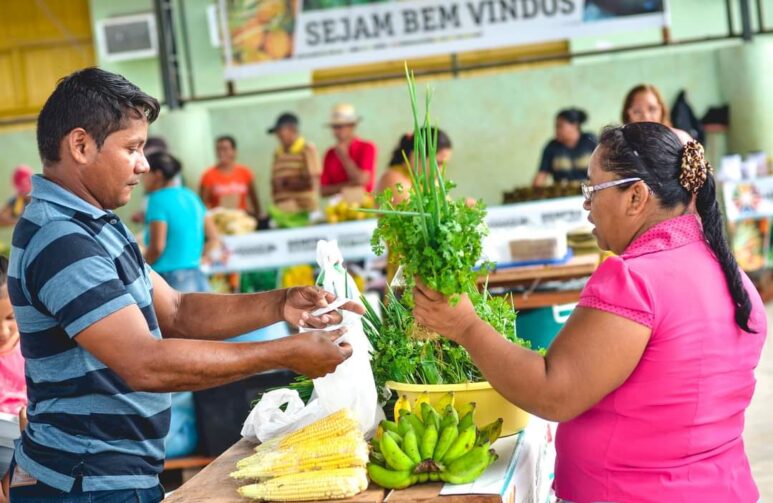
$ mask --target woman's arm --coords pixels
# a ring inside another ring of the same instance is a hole
[[[204,220],[205,244],[203,252],[204,257],[208,257],[212,251],[221,247],[222,245],[217,228],[211,215],[207,214]]]
[[[148,264],[153,265],[158,260],[165,250],[167,242],[167,233],[168,227],[165,221],[151,221],[149,225],[149,243],[145,252],[144,258]]]
[[[626,380],[636,367],[647,345],[651,332],[649,328],[619,316],[598,310],[578,307],[559,334],[544,357],[535,352],[513,344],[476,316],[474,309],[466,295],[455,308],[441,295],[420,285],[415,291],[417,321],[457,342],[466,348],[486,379],[507,399],[530,413],[554,421],[567,421],[585,412]]]
[[[379,180],[375,192],[380,195],[382,192],[388,188],[392,189],[392,204],[395,205],[408,198],[408,189],[410,188],[411,184],[410,180],[406,180],[398,173],[397,173],[392,169],[388,169]],[[404,189],[402,193],[398,193],[397,188],[397,184],[401,184]]]

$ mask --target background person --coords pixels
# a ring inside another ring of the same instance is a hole
[[[555,183],[586,180],[590,157],[598,142],[593,134],[582,132],[582,126],[588,119],[586,112],[576,108],[561,110],[557,115],[555,121],[555,137],[545,147],[542,154],[539,170],[533,181],[533,187],[540,187],[548,185],[549,177]]]
[[[446,298],[420,284],[415,291],[416,321],[466,347],[488,381],[511,402],[536,415],[558,422],[555,485],[557,496],[567,501],[636,501],[641,503],[672,501],[726,501],[756,503],[759,499],[743,443],[744,415],[755,389],[755,371],[767,333],[766,308],[749,278],[740,269],[726,241],[711,169],[697,141],[685,146],[668,127],[648,121],[605,130],[589,167],[589,183],[583,190],[599,247],[619,255],[603,262],[583,290],[579,305],[544,356],[511,343],[478,318],[466,296],[453,308]]]
[[[376,145],[372,142],[360,139],[356,134],[356,128],[361,119],[357,114],[355,108],[349,104],[340,104],[333,108],[329,125],[336,140],[336,145],[328,150],[324,157],[321,179],[321,192],[323,196],[327,197],[339,194],[344,189],[350,187],[362,187],[368,193],[372,192],[375,182],[375,167],[377,152]]]
[[[255,187],[254,176],[249,167],[236,163],[237,155],[237,146],[236,141],[232,136],[227,135],[216,138],[217,164],[206,170],[202,176],[200,183],[199,194],[208,209],[213,209],[219,207],[234,209],[240,209],[258,218],[261,214],[261,210]]]
[[[682,130],[673,127],[670,118],[669,109],[661,93],[654,85],[648,84],[640,84],[631,89],[625,98],[623,106],[622,115],[623,124],[629,124],[639,122],[655,122],[671,128],[683,144],[693,140],[689,134]]]
[[[146,250],[144,256],[145,260],[174,289],[184,292],[209,292],[208,280],[200,268],[202,258],[206,258],[210,252],[220,246],[217,230],[211,217],[207,215],[206,209],[198,196],[192,190],[174,183],[182,168],[180,161],[169,154],[160,152],[148,156],[149,172],[143,176],[143,182],[148,198],[148,206],[146,216]]]
[[[29,195],[31,191],[31,179],[33,172],[29,166],[23,165],[19,165],[14,170],[12,176],[12,185],[15,192],[14,196],[10,198],[0,212],[0,226],[12,226],[16,224],[29,200]]]
[[[271,171],[272,191],[273,204],[282,211],[291,213],[302,212],[313,212],[319,208],[319,188],[321,169],[317,150],[315,145],[305,139],[299,131],[300,124],[297,116],[291,113],[284,113],[277,118],[275,125],[268,130],[268,134],[275,135],[279,143],[274,153]]]
[[[412,185],[411,177],[409,170],[415,161],[414,150],[414,135],[409,133],[402,136],[392,154],[387,170],[380,178],[376,188],[376,193],[380,194],[388,188],[392,190],[392,203],[396,204],[408,197],[408,191]],[[452,143],[450,138],[443,130],[431,128],[431,134],[437,137],[436,159],[441,166],[448,163],[452,156]],[[397,188],[398,184],[402,186],[404,192],[398,193]],[[411,162],[411,166],[406,166],[405,157]]]

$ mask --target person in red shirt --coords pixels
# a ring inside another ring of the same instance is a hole
[[[372,192],[375,182],[376,147],[374,143],[363,140],[356,136],[356,127],[361,118],[357,116],[354,106],[347,104],[340,104],[333,108],[330,124],[337,143],[326,152],[323,163],[323,170],[320,183],[322,195],[326,197],[338,194],[346,187],[363,187],[368,193]]]
[[[201,179],[199,193],[207,208],[223,207],[233,209],[240,209],[258,217],[261,213],[260,207],[254,183],[254,176],[249,167],[236,163],[236,140],[230,136],[222,136],[216,139],[216,148],[218,163],[205,171]]]

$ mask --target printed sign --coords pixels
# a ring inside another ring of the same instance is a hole
[[[579,36],[667,25],[666,0],[220,0],[222,24],[225,35],[226,78],[235,79],[282,72],[328,68],[390,60],[397,60],[566,39]]]

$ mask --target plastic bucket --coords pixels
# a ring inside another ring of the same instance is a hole
[[[528,423],[529,414],[508,401],[487,382],[435,385],[409,384],[387,381],[386,386],[400,396],[405,395],[413,403],[426,390],[430,395],[430,403],[434,404],[438,402],[442,396],[448,392],[453,391],[457,408],[467,403],[476,402],[475,423],[480,428],[498,419],[503,418],[502,436],[512,435],[524,429]]]

